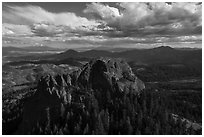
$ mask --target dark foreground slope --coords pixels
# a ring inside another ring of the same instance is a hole
[[[187,121],[182,119],[178,116],[171,113],[165,105],[165,98],[162,94],[158,94],[151,89],[147,89],[144,84],[139,78],[135,76],[130,67],[127,63],[120,59],[101,58],[92,60],[80,69],[69,74],[50,75],[50,74],[42,76],[38,83],[37,88],[31,93],[25,96],[23,100],[18,101],[20,105],[15,107],[18,108],[13,115],[14,122],[12,119],[6,119],[3,123],[3,134],[201,134],[201,126],[198,124],[196,129],[188,123],[191,126],[186,126]],[[16,125],[15,127],[11,126],[13,121]],[[14,106],[12,110],[16,110]],[[21,112],[17,113],[19,109]]]

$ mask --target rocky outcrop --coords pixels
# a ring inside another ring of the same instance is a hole
[[[179,121],[179,120],[185,125],[186,129],[190,129],[191,128],[196,131],[201,130],[202,130],[202,125],[198,123],[191,121],[185,118],[175,114],[171,114],[172,117],[175,122]]]
[[[93,60],[85,65],[81,71],[77,79],[77,83],[79,87],[97,89],[101,88],[104,89],[111,89],[115,88],[112,86],[117,85],[121,92],[127,92],[130,90],[136,93],[139,93],[142,89],[146,88],[145,87],[144,83],[135,76],[131,69],[131,68],[124,60],[120,59],[100,58],[101,59],[97,59]]]
[[[48,123],[57,121],[61,115],[61,108],[62,108],[73,103],[78,104],[77,100],[81,100],[79,92],[87,92],[92,91],[88,94],[92,94],[97,98],[99,103],[102,104],[107,103],[103,101],[106,100],[106,92],[109,91],[115,95],[124,93],[127,94],[131,92],[135,94],[139,94],[145,87],[143,82],[136,77],[127,63],[121,59],[99,58],[101,59],[96,59],[91,61],[85,65],[80,69],[70,74],[64,74],[55,76],[51,75],[46,75],[42,77],[38,82],[37,91],[25,105],[24,110],[23,122],[20,129],[20,132],[24,133],[31,130],[34,125],[39,122],[42,123]],[[78,96],[79,99],[74,99]]]
[[[19,132],[21,133],[25,133],[28,131],[32,130],[32,127],[36,125],[38,123],[42,123],[53,122],[58,120],[61,114],[61,107],[67,104],[71,103],[71,92],[70,77],[68,76],[67,75],[65,79],[62,75],[53,76],[51,75],[42,76],[38,83],[37,90],[35,94],[29,100],[25,105],[24,108],[23,122],[21,125]]]

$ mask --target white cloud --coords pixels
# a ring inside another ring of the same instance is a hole
[[[33,33],[36,33],[34,34],[40,36],[44,37],[51,36],[57,36],[55,35],[64,33],[64,27],[62,26],[58,26],[50,24],[42,23],[35,23],[37,24],[33,24],[31,28]]]
[[[75,28],[81,26],[96,26],[100,24],[93,20],[89,20],[86,18],[77,16],[75,13],[67,12],[59,13],[55,13],[49,12],[45,10],[40,7],[36,6],[33,6],[29,5],[31,6],[7,6],[9,7],[9,11],[8,12],[4,11],[3,14],[3,18],[5,18],[11,21],[11,22],[16,20],[15,19],[21,18],[22,20],[21,24],[29,23],[27,24],[39,23],[44,22],[56,25],[61,25],[70,26],[71,28]],[[12,15],[13,18],[6,18],[8,16],[9,17],[11,17]]]
[[[147,28],[147,30],[143,30],[147,32],[149,28],[153,28],[156,27],[156,29],[151,29],[152,32],[153,30],[157,31],[159,27],[159,29],[163,28],[163,33],[166,29],[168,34],[169,30],[171,32],[175,31],[176,34],[179,31],[183,32],[181,31],[185,30],[184,33],[189,33],[193,31],[197,27],[202,25],[202,4],[198,5],[197,3],[187,3],[187,2],[167,4],[168,3],[154,2],[146,3],[140,2],[136,2],[132,3],[128,2],[124,2],[117,4],[121,7],[120,10],[114,7],[107,6],[100,3],[93,3],[87,6],[87,8],[83,11],[86,13],[92,13],[96,14],[101,17],[102,20],[106,21],[106,23],[110,26],[114,26],[120,30],[125,31],[135,31],[136,34],[138,30],[144,29],[142,28]],[[173,29],[175,30],[170,30]]]
[[[174,38],[177,39],[179,41],[202,41],[202,36],[200,35],[192,35],[188,36],[181,36]]]
[[[113,7],[107,6],[109,5],[104,5],[100,3],[91,3],[93,4],[88,4],[86,9],[82,12],[86,13],[90,13],[93,14],[98,15],[109,24],[113,23],[117,21],[117,18],[121,16],[118,9]]]
[[[202,22],[202,5],[198,5],[195,3],[174,3],[170,4],[162,3],[126,3],[124,2],[116,4],[118,8],[100,3],[96,3],[88,4],[84,12],[85,13],[94,15],[95,19],[88,19],[84,17],[77,16],[76,14],[70,12],[56,13],[49,12],[37,6],[8,6],[8,9],[2,11],[3,22],[2,31],[3,36],[15,39],[14,43],[43,43],[44,45],[59,42],[64,46],[75,43],[83,46],[84,44],[89,45],[115,46],[119,45],[123,46],[125,45],[138,46],[146,46],[149,44],[154,44],[158,45],[164,43],[176,42],[175,43],[188,41],[189,44],[198,41],[198,43],[203,40],[201,34]]]
[[[72,35],[79,35],[87,33],[96,33],[101,31],[110,30],[111,28],[107,26],[102,22],[101,21],[99,22],[95,20],[90,20],[84,17],[77,16],[76,14],[71,12],[67,12],[55,13],[49,12],[37,6],[33,6],[29,5],[30,6],[7,6],[7,10],[3,11],[3,22],[9,22],[15,24],[24,24],[21,26],[26,26],[25,30],[26,32],[29,28],[35,35],[43,37],[48,36],[56,36],[56,35],[60,36],[67,35],[67,36]],[[12,30],[4,30],[4,34],[13,34],[13,27]],[[22,31],[24,30],[23,28]]]
[[[148,25],[149,23],[152,19],[146,17],[151,17],[153,13],[154,12],[149,9],[147,4],[143,3],[121,3],[120,6],[125,9],[122,11],[122,15],[120,20],[120,24],[122,28],[127,27],[133,26],[136,27],[142,27]],[[147,21],[145,21],[143,20],[147,20]],[[148,20],[146,19],[150,19]]]
[[[96,15],[101,18],[98,18],[90,20],[84,17],[80,17],[73,13],[69,12],[55,13],[49,12],[37,6],[8,6],[8,10],[3,12],[3,21],[13,22],[17,21],[18,24],[31,25],[32,32],[39,36],[52,36],[56,35],[60,36],[65,35],[93,35],[124,36],[136,36],[144,34],[178,34],[182,33],[186,34],[191,33],[200,33],[202,25],[202,6],[195,3],[188,3],[184,2],[180,3],[174,3],[170,4],[158,2],[152,3],[136,2],[132,3],[128,2],[117,3],[119,8],[113,7],[99,3],[94,3],[88,4],[86,9],[83,12]],[[7,34],[11,34],[14,32],[8,29]]]
[[[32,33],[30,27],[26,25],[17,25],[13,24],[3,23],[2,26],[2,35],[12,35],[16,36],[25,35],[32,35]]]

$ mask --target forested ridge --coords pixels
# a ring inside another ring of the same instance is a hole
[[[187,126],[187,121],[181,117],[186,117],[194,121],[201,122],[202,116],[202,106],[196,111],[193,109],[187,109],[184,107],[179,108],[179,98],[175,98],[171,93],[167,97],[167,92],[152,87],[148,85],[144,86],[144,83],[137,78],[132,72],[131,68],[124,62],[120,60],[114,60],[101,59],[95,60],[87,64],[80,70],[71,74],[66,74],[54,76],[50,75],[42,76],[36,88],[30,90],[29,94],[25,94],[21,99],[17,100],[18,103],[9,103],[3,112],[3,134],[87,134],[94,134],[98,135],[103,134],[112,135],[143,134],[141,135],[168,134],[201,134],[202,128],[195,129],[192,125]],[[184,92],[183,97],[187,97],[189,95]],[[174,113],[181,115],[176,118]],[[195,97],[199,102],[199,97]],[[186,112],[181,110],[186,109]]]

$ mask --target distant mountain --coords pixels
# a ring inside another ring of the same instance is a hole
[[[61,64],[67,64],[72,66],[76,66],[78,67],[89,61],[93,58],[104,57],[117,58],[121,58],[127,61],[132,68],[135,73],[144,81],[149,81],[168,80],[182,78],[196,77],[200,77],[202,73],[202,49],[197,49],[193,50],[193,49],[188,50],[186,49],[180,49],[162,46],[163,47],[159,47],[151,49],[135,49],[119,52],[112,52],[101,50],[90,50],[82,52],[78,52],[74,50],[69,50],[56,54],[57,53],[47,54],[29,54],[26,56],[16,56],[8,58],[10,62],[6,62],[7,60],[3,60],[6,65],[20,65],[28,63],[40,64],[47,63],[58,65]]]
[[[74,58],[79,56],[79,52],[78,52],[74,50],[70,49],[66,51],[55,55],[53,57],[52,55],[50,56],[51,58],[62,59],[70,58]]]
[[[18,52],[23,51],[27,51],[24,49],[16,47],[10,47],[12,46],[8,47],[2,47],[2,55],[5,56],[13,51],[17,52],[20,51]]]
[[[167,47],[158,47],[158,48],[142,50],[133,50],[124,52],[116,53],[115,56],[117,57],[121,57],[126,59],[129,61],[140,62],[150,64],[180,64],[178,63],[185,64],[192,64],[197,63],[202,64],[202,50],[178,50],[173,48]]]
[[[107,51],[99,50],[88,50],[90,51],[80,52],[81,57],[82,56],[87,57],[111,57],[112,55],[112,53]]]
[[[151,49],[139,49],[129,50],[121,52],[112,52],[101,50],[91,50],[83,52],[78,52],[73,50],[69,50],[60,54],[52,55],[49,57],[53,60],[64,60],[68,58],[71,58],[76,61],[88,61],[93,58],[102,57],[121,58],[126,60],[131,66],[135,74],[136,74],[144,81],[156,81],[176,79],[194,77],[200,77],[202,73],[202,51],[201,49],[189,50],[184,50],[168,47],[161,46],[163,47],[159,47]]]
[[[30,46],[26,47],[23,47],[21,48],[27,51],[63,51],[64,49],[55,48],[47,46]]]
[[[38,57],[40,58],[44,53],[44,55],[49,54],[54,54],[65,51],[64,49],[53,48],[48,46],[37,46],[21,47],[14,47],[8,46],[10,47],[2,47],[2,55],[8,58],[15,57],[17,61],[18,59],[22,60],[20,59],[23,55],[23,59],[25,57],[27,59],[36,59],[35,55],[36,57],[36,54],[38,59]]]
[[[101,50],[91,50],[82,52],[78,52],[73,50],[69,50],[60,54],[58,54],[55,56],[52,57],[57,57],[58,59],[69,58],[91,57],[95,58],[96,57],[104,57],[123,58],[127,60],[127,61],[131,61],[143,63],[153,64],[157,63],[161,64],[161,63],[165,64],[178,63],[183,63],[187,64],[192,63],[202,63],[202,50],[181,50],[169,47],[161,46],[163,47],[159,47],[151,49],[139,49],[129,50],[121,52],[112,52]]]
[[[101,46],[93,49],[96,50],[102,50],[112,52],[120,52],[129,50],[133,50],[136,48],[128,48],[122,47],[116,48],[105,46]]]
[[[28,52],[38,52],[53,51],[64,51],[64,49],[60,49],[47,46],[37,46],[21,47],[14,47],[11,46],[7,47],[2,47],[2,54],[3,56],[11,54],[21,54],[25,52],[25,53]]]

